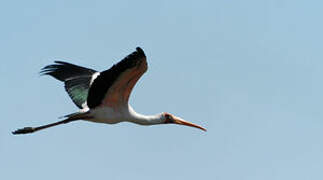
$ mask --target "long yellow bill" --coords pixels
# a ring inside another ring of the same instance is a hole
[[[173,117],[175,125],[176,124],[183,125],[193,127],[200,129],[204,131],[208,131],[206,129],[200,126],[184,120],[178,117]]]

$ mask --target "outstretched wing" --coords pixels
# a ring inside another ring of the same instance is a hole
[[[115,107],[121,105],[127,104],[131,92],[136,83],[142,75],[146,72],[147,68],[146,56],[141,48],[137,47],[135,52],[132,53],[126,57],[118,63],[114,65],[109,69],[100,73],[100,74],[93,82],[90,88],[87,100],[87,104],[89,108],[94,108],[98,106],[106,106]]]
[[[65,85],[65,89],[74,103],[81,109],[86,107],[86,101],[88,96],[88,92],[91,84],[91,81],[100,73],[96,71],[91,69],[79,66],[65,62],[59,61],[55,61],[56,64],[49,65],[43,68],[42,69],[40,73],[43,75],[49,75],[53,77],[58,80],[63,81]]]

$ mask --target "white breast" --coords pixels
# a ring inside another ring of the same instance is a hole
[[[127,107],[119,107],[116,109],[111,108],[106,106],[102,107],[98,107],[90,110],[90,116],[94,117],[93,118],[88,120],[89,121],[96,122],[100,123],[113,124],[125,121],[130,121],[128,120],[132,117],[131,116]]]

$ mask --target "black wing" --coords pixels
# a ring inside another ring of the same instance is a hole
[[[65,62],[59,61],[55,61],[56,64],[49,65],[43,68],[42,69],[40,73],[43,75],[49,75],[57,79],[58,80],[63,81],[65,85],[65,89],[74,103],[81,109],[85,107],[89,89],[92,78],[92,77],[97,71],[72,64]]]
[[[127,103],[132,89],[140,77],[146,72],[147,68],[146,56],[141,48],[137,47],[135,52],[132,53],[126,57],[118,63],[114,65],[109,69],[100,73],[100,74],[93,82],[90,88],[87,100],[87,104],[89,108],[94,108],[99,105],[112,106],[117,106],[121,104]]]

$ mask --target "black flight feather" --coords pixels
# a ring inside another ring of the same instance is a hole
[[[42,75],[49,75],[57,79],[58,80],[63,81],[65,85],[65,89],[68,93],[72,100],[78,107],[82,109],[83,108],[82,104],[86,102],[90,86],[91,78],[92,80],[92,75],[97,72],[97,71],[79,66],[65,62],[59,61],[55,61],[56,64],[49,65],[43,68],[42,69],[40,73]]]
[[[82,76],[92,76],[96,71],[91,69],[79,66],[65,62],[59,61],[55,61],[56,64],[54,64],[43,67],[40,73],[44,75],[50,75],[58,80],[65,82],[66,80],[77,77]]]
[[[135,52],[132,53],[126,57],[118,63],[114,65],[109,69],[100,73],[100,75],[95,79],[90,88],[89,91],[87,99],[87,104],[89,108],[93,108],[101,104],[108,90],[114,83],[121,74],[128,69],[129,69],[136,66],[139,60],[146,57],[143,50],[139,47],[137,47]]]

